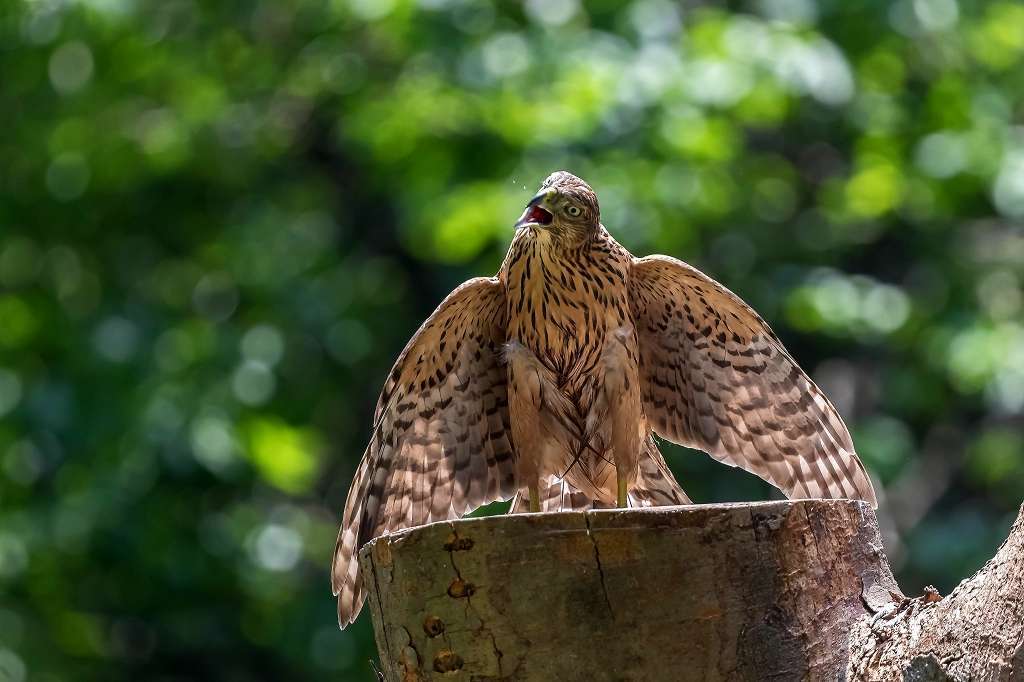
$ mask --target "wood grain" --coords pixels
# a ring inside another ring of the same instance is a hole
[[[380,537],[368,544],[360,554],[384,674],[388,680],[748,680],[843,679],[850,662],[850,626],[885,605],[902,601],[884,554],[873,511],[868,503],[844,500],[791,501],[514,515],[441,522]]]

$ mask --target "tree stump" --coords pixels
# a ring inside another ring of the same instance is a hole
[[[499,516],[437,523],[377,538],[360,553],[383,671],[387,680],[752,680],[845,679],[850,658],[850,633],[854,622],[902,599],[889,568],[871,506],[859,501],[808,500]]]

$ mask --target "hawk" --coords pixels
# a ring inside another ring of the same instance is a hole
[[[331,571],[341,628],[355,620],[365,598],[356,550],[378,534],[462,515],[492,501],[513,499],[512,512],[690,503],[668,469],[653,436],[705,451],[720,462],[750,471],[794,498],[858,498],[876,504],[872,485],[837,409],[799,366],[759,315],[731,291],[690,265],[667,256],[634,257],[601,225],[598,198],[587,183],[566,171],[551,174],[525,208],[497,277],[471,279],[451,293],[413,336],[389,373],[376,407],[370,440],[349,490]]]

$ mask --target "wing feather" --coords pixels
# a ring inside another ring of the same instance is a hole
[[[504,289],[496,278],[477,278],[463,284],[448,296],[411,339],[388,376],[376,407],[372,435],[349,490],[332,566],[332,590],[338,598],[339,623],[343,628],[354,620],[365,598],[357,557],[358,548],[381,533],[461,515],[491,501],[510,499],[516,491],[505,369],[499,353],[508,327]]]
[[[722,462],[744,468],[783,490],[790,497],[860,498],[875,504],[875,495],[869,477],[856,454],[848,430],[832,403],[799,367],[767,324],[735,294],[691,266],[664,255],[634,260],[630,280],[630,298],[639,339],[642,392],[645,413],[657,434],[676,443],[704,450]]]

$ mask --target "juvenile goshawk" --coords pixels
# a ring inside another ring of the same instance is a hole
[[[663,461],[652,435],[705,451],[720,461],[753,472],[791,497],[859,498],[875,503],[873,488],[837,409],[796,363],[759,315],[728,289],[691,266],[667,256],[632,257],[601,225],[597,196],[586,182],[563,170],[549,175],[518,221],[511,247],[496,277],[471,279],[452,292],[414,335],[390,372],[376,407],[371,437],[349,491],[332,567],[332,584],[342,628],[354,620],[365,598],[356,550],[379,533],[461,516],[486,503],[514,498],[513,511],[682,504],[690,502]]]

